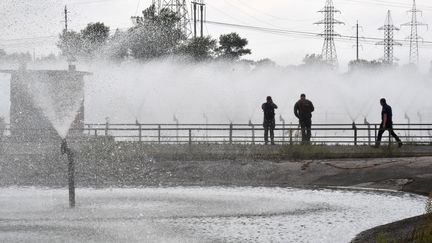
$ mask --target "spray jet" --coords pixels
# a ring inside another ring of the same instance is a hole
[[[404,117],[407,121],[408,125],[410,125],[410,118],[406,112],[404,115]]]
[[[255,144],[255,126],[252,122],[250,118],[248,124],[251,128],[252,130],[252,144]]]
[[[364,124],[367,125],[368,131],[368,144],[370,147],[371,143],[371,134],[370,123],[368,121],[366,116],[364,116]]]
[[[173,121],[175,122],[176,126],[176,140],[178,144],[179,142],[179,121],[175,114],[173,116]]]
[[[206,125],[208,125],[208,117],[206,113],[203,113],[203,117],[205,121]]]
[[[367,119],[367,117],[364,117],[364,124],[366,125],[370,125],[370,124]]]
[[[283,123],[281,124],[285,124],[285,120],[282,116],[281,114],[279,117],[279,120]]]
[[[417,113],[417,115],[419,119],[420,124],[422,124],[422,115],[419,110]]]
[[[284,144],[285,140],[285,120],[282,116],[281,114],[279,117],[279,119],[282,123],[282,141]]]
[[[173,116],[173,120],[176,124],[177,126],[179,123],[179,121],[175,114]]]
[[[408,125],[408,129],[407,134],[408,138],[410,138],[410,127],[411,121],[410,123],[410,118],[406,112],[404,115],[404,117],[407,121]]]

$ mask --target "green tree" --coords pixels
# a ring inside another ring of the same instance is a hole
[[[209,36],[205,37],[196,37],[192,38],[179,47],[179,54],[186,55],[191,57],[196,61],[203,61],[208,60],[213,58],[216,47],[216,45],[217,41],[213,39]]]
[[[128,32],[121,31],[117,29],[113,36],[109,39],[108,44],[105,50],[104,49],[104,54],[110,59],[116,61],[121,61],[125,59],[129,56]]]
[[[316,54],[307,54],[303,59],[303,63],[306,65],[320,65],[325,64],[325,62],[322,58],[322,55]]]
[[[84,50],[83,51],[91,56],[93,56],[94,53],[100,49],[106,44],[110,34],[110,28],[103,23],[99,22],[95,23],[90,23],[82,30],[81,31],[81,36]]]
[[[94,57],[97,52],[106,44],[110,34],[110,29],[103,23],[98,22],[96,23],[90,23],[82,30],[79,33],[74,31],[63,31],[59,38],[59,42],[57,44],[58,48],[62,51],[62,55],[66,56],[69,60],[73,60],[76,58],[90,58]]]
[[[361,70],[370,69],[368,70],[374,69],[378,69],[384,67],[384,65],[382,62],[375,60],[370,61],[362,59],[358,59],[360,60],[353,60],[348,63],[349,71]]]
[[[136,25],[129,30],[129,45],[132,56],[138,59],[148,59],[157,58],[166,55],[173,54],[179,45],[181,41],[186,39],[186,37],[182,32],[178,24],[180,20],[179,16],[171,10],[164,8],[157,14],[154,5],[153,5],[143,11],[143,17],[136,18]]]
[[[217,51],[218,55],[219,58],[231,60],[238,60],[241,56],[249,54],[251,54],[251,50],[245,48],[248,44],[248,40],[239,36],[239,34],[235,33],[229,33],[231,34],[221,35],[219,39],[219,46],[216,51]]]
[[[59,36],[59,40],[57,44],[57,46],[61,51],[62,55],[67,57],[70,60],[77,57],[82,55],[83,53],[83,43],[81,34],[77,32],[73,31],[63,31],[61,35]]]
[[[276,62],[275,62],[272,60],[268,58],[264,58],[264,59],[259,60],[255,62],[255,64],[256,68],[261,67],[275,67],[277,66]]]

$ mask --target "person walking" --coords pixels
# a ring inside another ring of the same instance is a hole
[[[392,110],[391,106],[388,105],[385,98],[382,98],[380,101],[382,108],[381,116],[382,120],[381,122],[375,147],[379,147],[381,142],[382,136],[385,131],[388,130],[391,136],[393,136],[398,143],[398,145],[400,148],[403,144],[400,139],[394,131],[393,128],[392,114]]]
[[[262,109],[264,113],[264,119],[263,123],[264,131],[264,139],[266,146],[268,143],[268,134],[270,130],[270,134],[271,144],[274,145],[274,139],[275,119],[275,111],[278,107],[273,101],[270,95],[266,99],[266,103],[262,103]]]
[[[295,103],[294,108],[294,112],[295,116],[299,119],[300,127],[301,125],[302,140],[302,144],[309,144],[311,139],[311,128],[312,122],[311,120],[314,109],[313,103],[311,101],[307,99],[305,94],[301,94],[300,99],[300,100]]]

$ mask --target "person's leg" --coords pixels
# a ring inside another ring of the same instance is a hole
[[[270,128],[270,133],[271,143],[273,146],[274,142],[274,131],[275,127],[275,123],[274,119],[271,123]]]
[[[378,137],[377,135],[376,145],[375,145],[376,147],[380,146],[381,141],[382,137],[383,134],[385,130],[383,128],[382,123],[379,128]]]
[[[311,139],[311,119],[309,119],[311,118],[307,119],[306,124],[307,133],[306,138],[309,143]]]
[[[393,136],[398,143],[398,145],[400,148],[403,144],[398,136],[394,131],[392,127],[392,125],[389,129],[389,132],[391,136]]]
[[[264,122],[263,126],[264,128],[264,141],[266,145],[268,142],[268,133],[269,127],[267,122]]]
[[[300,120],[301,131],[302,139],[302,144],[307,141],[306,128],[304,121],[305,120]]]

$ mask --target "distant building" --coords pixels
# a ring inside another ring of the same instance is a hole
[[[54,127],[40,106],[36,104],[34,97],[41,94],[34,94],[40,90],[29,88],[35,83],[47,85],[48,88],[50,84],[59,86],[59,83],[66,84],[63,91],[72,90],[78,90],[84,93],[84,76],[90,73],[76,71],[74,66],[70,66],[68,70],[27,70],[24,68],[17,70],[0,70],[0,72],[11,74],[10,87],[10,126],[11,138],[20,141],[42,141],[52,139],[58,139],[59,136]],[[84,100],[82,100],[77,114],[69,130],[69,136],[83,135],[84,123]]]

